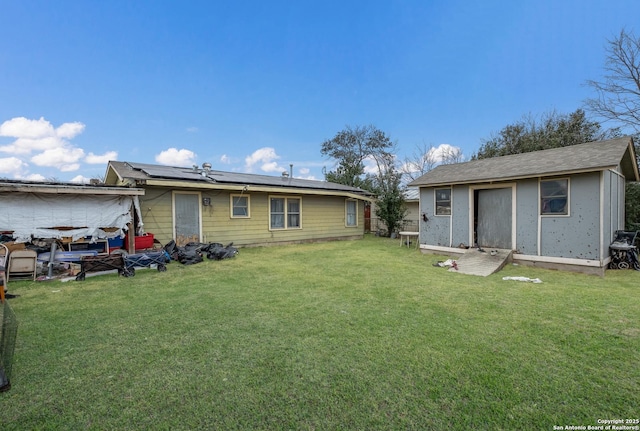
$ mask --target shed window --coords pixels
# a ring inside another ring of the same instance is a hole
[[[450,187],[445,189],[436,189],[435,192],[436,196],[435,201],[435,215],[451,215],[451,191]]]
[[[568,201],[569,179],[557,179],[555,180],[546,180],[540,181],[540,206],[542,215],[568,215]]]
[[[349,199],[346,202],[346,209],[345,207],[346,215],[346,227],[357,227],[357,201]]]
[[[250,200],[248,195],[231,195],[231,205],[232,209],[231,216],[233,218],[247,218],[250,216],[249,207]]]
[[[301,228],[301,198],[281,197],[270,197],[270,229],[290,229]]]

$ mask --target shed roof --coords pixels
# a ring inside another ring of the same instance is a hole
[[[602,171],[608,169],[615,169],[619,166],[626,179],[630,181],[640,181],[633,142],[629,136],[620,138],[532,152],[470,161],[456,164],[440,165],[410,183],[409,186],[430,186],[471,183],[478,183],[553,176],[584,172]]]
[[[273,188],[283,188],[325,191],[366,196],[370,196],[370,193],[362,189],[325,181],[303,179],[281,176],[273,176],[212,170],[204,171],[199,169],[128,162],[110,161],[109,165],[121,180],[129,179],[139,184],[153,180],[166,181],[168,186],[174,181],[184,181],[214,188],[218,185],[257,186]]]

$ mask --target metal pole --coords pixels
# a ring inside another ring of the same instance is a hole
[[[48,265],[48,278],[52,278],[53,276],[53,266],[55,258],[55,252],[57,248],[57,244],[55,240],[53,240],[51,246],[50,253],[50,257]]]

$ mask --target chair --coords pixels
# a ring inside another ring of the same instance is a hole
[[[6,276],[7,282],[11,279],[16,277],[25,279],[28,278],[35,281],[36,277],[37,267],[36,263],[37,257],[36,251],[32,250],[15,250],[10,252],[8,262],[6,266]]]

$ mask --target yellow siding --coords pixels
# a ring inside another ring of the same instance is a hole
[[[280,195],[256,192],[243,194],[250,198],[250,218],[232,218],[230,212],[230,198],[231,192],[218,190],[212,191],[201,191],[201,197],[211,199],[211,206],[201,206],[202,214],[202,242],[233,243],[237,245],[261,245],[273,243],[312,241],[332,239],[349,239],[355,237],[361,237],[364,233],[364,202],[358,201],[358,227],[345,227],[345,197],[306,195],[299,195],[288,193]],[[173,237],[172,202],[172,190],[157,188],[146,188],[146,195],[140,198],[141,208],[145,231],[153,233],[158,241],[166,245]],[[301,229],[269,230],[269,196],[295,197],[301,199]]]

